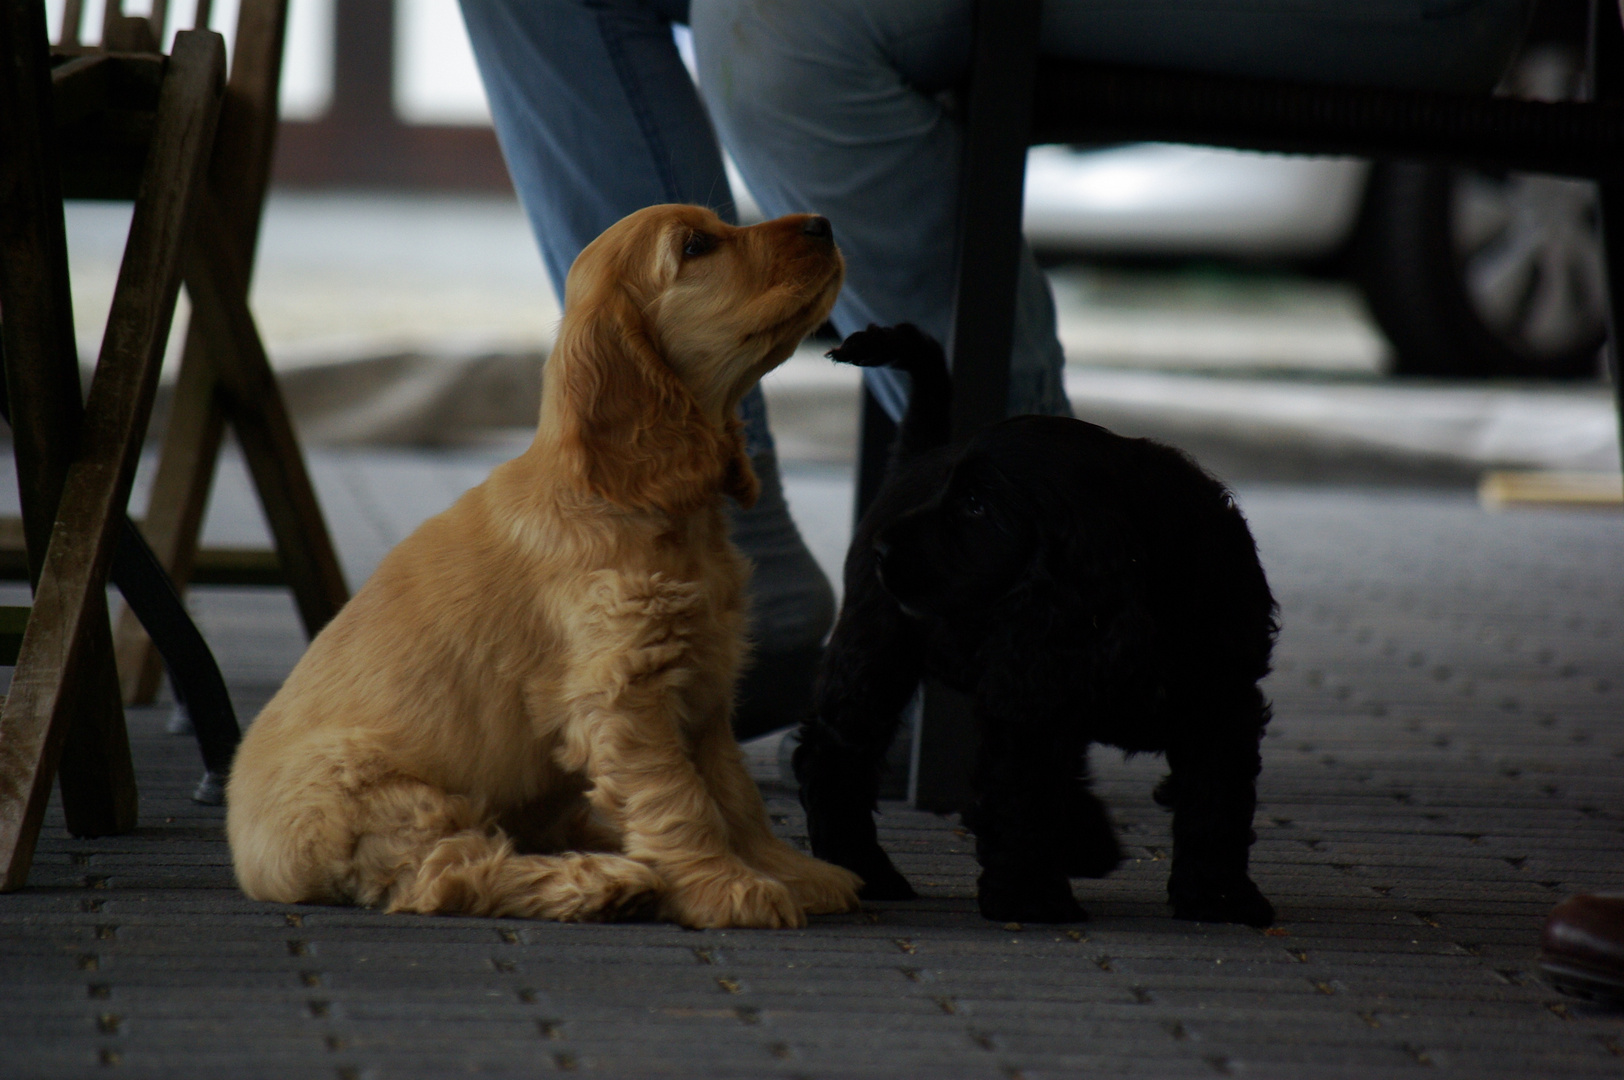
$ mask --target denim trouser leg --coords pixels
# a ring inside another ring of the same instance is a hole
[[[835,0],[805,6],[741,0],[694,0],[690,15],[700,82],[719,130],[763,210],[772,215],[809,209],[829,216],[848,265],[847,283],[831,317],[843,334],[875,323],[913,322],[943,341],[949,331],[956,232],[956,179],[962,143],[960,129],[931,91],[953,85],[963,73],[969,50],[969,1]],[[1061,379],[1063,364],[1049,288],[1028,251],[1022,251],[1009,401],[1011,412],[1069,413]],[[864,372],[870,389],[894,417],[906,401],[905,379],[887,370]]]
[[[686,0],[460,0],[506,162],[561,302],[568,269],[582,248],[620,218],[647,205],[672,202],[706,205],[730,222],[737,216],[713,129],[671,37],[672,22],[686,19]],[[833,621],[833,591],[798,533],[784,501],[762,393],[756,388],[741,405],[751,459],[762,482],[762,496],[753,510],[733,512],[733,539],[757,566],[751,585],[753,632],[760,655],[817,647]]]
[[[508,168],[561,301],[567,271],[580,250],[621,217],[652,204],[679,202],[709,206],[729,222],[737,219],[734,204],[710,122],[671,38],[672,19],[686,16],[686,3],[655,0],[461,0],[461,7]]]
[[[687,19],[687,0],[460,0],[505,159],[561,304],[567,272],[579,252],[609,226],[635,210],[662,202],[707,205],[730,223],[738,218],[713,129],[671,36],[672,22]],[[752,454],[773,449],[763,407],[752,409],[747,434]]]
[[[875,323],[913,322],[942,338],[950,326],[961,135],[936,93],[961,83],[969,64],[971,0],[825,0],[802,4],[770,0],[692,0],[690,20],[702,89],[719,131],[759,203],[770,214],[809,210],[827,215],[848,258],[848,279],[833,320],[844,333]],[[1048,0],[1044,7],[1043,49],[1098,60],[1313,80],[1466,89],[1491,87],[1517,44],[1531,0]],[[1066,412],[1052,300],[1029,251],[1022,251],[1010,391],[1011,412]],[[866,372],[870,386],[894,416],[906,397],[890,372]]]

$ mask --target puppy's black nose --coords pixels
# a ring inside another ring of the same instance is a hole
[[[815,215],[808,218],[803,224],[802,232],[806,235],[824,239],[832,239],[832,228],[828,219],[822,216]]]

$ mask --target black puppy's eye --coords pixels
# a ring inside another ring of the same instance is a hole
[[[986,506],[976,495],[968,493],[959,498],[959,511],[962,516],[976,519],[985,518],[987,511]]]
[[[697,231],[690,234],[683,248],[683,254],[687,257],[699,257],[715,249],[717,242],[716,238],[706,233]]]

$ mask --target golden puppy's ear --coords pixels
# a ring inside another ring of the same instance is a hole
[[[729,418],[727,432],[730,445],[730,450],[723,482],[723,490],[745,509],[749,509],[755,505],[760,493],[760,482],[754,471],[745,448],[742,422],[735,416]]]
[[[610,502],[630,508],[656,508],[675,513],[689,512],[715,497],[720,490],[753,489],[756,480],[744,456],[736,422],[721,431],[704,416],[696,400],[657,352],[632,301],[621,290],[611,287],[600,291],[567,315],[550,362],[563,365],[552,387],[562,396],[558,411],[563,452],[574,460],[577,475],[584,487]],[[744,480],[736,483],[733,475],[742,468]]]

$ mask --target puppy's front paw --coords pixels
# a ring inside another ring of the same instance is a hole
[[[1124,854],[1109,822],[1104,820],[1096,822],[1091,821],[1062,836],[1060,841],[1062,849],[1060,857],[1063,868],[1068,877],[1103,878],[1119,866]]]
[[[855,910],[859,905],[859,891],[863,884],[862,879],[851,871],[804,855],[791,849],[791,854],[795,857],[782,876],[795,900],[807,914],[831,914]]]
[[[664,899],[662,916],[689,928],[704,929],[735,927],[746,928],[796,928],[805,926],[806,920],[801,906],[784,883],[749,869],[740,863],[684,877]]]
[[[821,852],[820,857],[847,869],[858,876],[862,883],[857,896],[866,901],[902,901],[916,899],[917,895],[903,875],[896,869],[883,849],[876,844],[860,848]]]
[[[1273,923],[1276,915],[1273,906],[1246,875],[1184,874],[1175,873],[1169,880],[1169,898],[1176,920],[1239,923],[1256,927],[1266,927]]]
[[[1086,921],[1087,915],[1072,895],[1067,878],[1057,875],[1009,875],[984,872],[978,882],[978,906],[983,917],[993,921],[1006,922],[1062,923]]]
[[[657,910],[664,884],[660,877],[651,867],[631,859],[606,855],[589,855],[582,858],[584,867],[593,871],[594,880],[581,889],[580,908],[569,915],[557,916],[563,920],[600,921],[636,920],[653,916]]]
[[[863,884],[858,894],[861,899],[871,901],[904,901],[916,899],[917,894],[905,877],[897,870],[888,858],[882,858],[869,872],[861,875]]]

